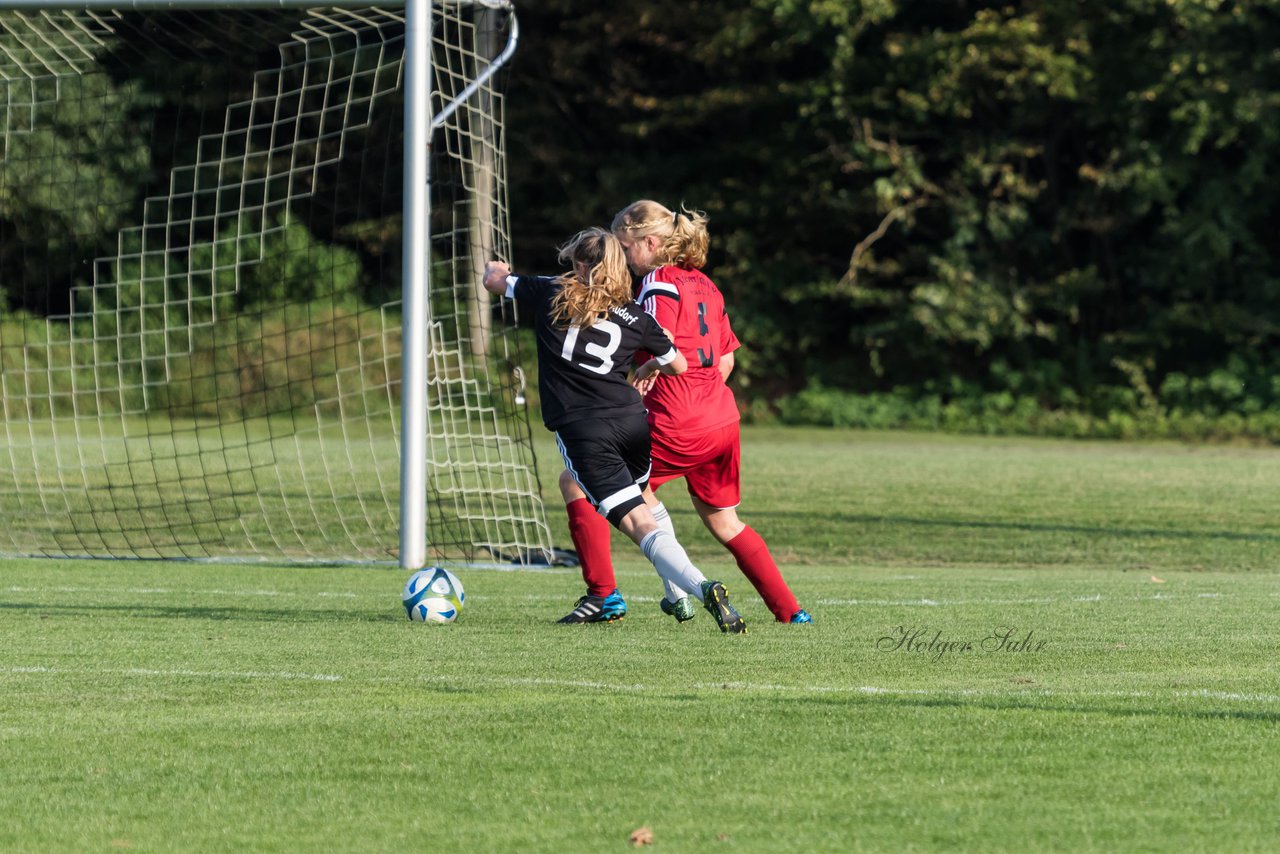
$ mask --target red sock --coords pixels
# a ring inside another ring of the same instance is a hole
[[[607,596],[617,587],[610,552],[610,523],[584,498],[578,498],[566,506],[570,535],[578,555],[583,578],[587,585],[589,595]]]
[[[734,556],[741,571],[753,585],[770,610],[778,621],[786,622],[801,608],[787,585],[771,555],[765,540],[747,525],[740,533],[725,545]]]

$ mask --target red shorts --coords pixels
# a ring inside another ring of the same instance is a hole
[[[719,509],[736,507],[740,501],[740,440],[739,423],[735,421],[721,428],[693,436],[670,436],[653,433],[651,439],[652,464],[649,485],[656,491],[663,483],[681,477],[685,478],[689,493],[710,506]]]

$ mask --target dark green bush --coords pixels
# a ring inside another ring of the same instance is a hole
[[[1275,403],[1250,411],[1223,411],[1211,405],[1207,410],[1192,410],[1184,407],[1140,406],[1140,396],[1131,389],[1106,387],[1100,401],[1083,401],[1074,406],[1049,406],[1032,396],[1000,392],[945,399],[938,394],[914,395],[906,388],[886,393],[858,394],[814,385],[780,400],[767,414],[759,405],[744,409],[745,420],[761,424],[774,418],[784,424],[863,429],[909,429],[997,435],[1032,435],[1077,438],[1138,439],[1168,438],[1189,441],[1247,440],[1280,443],[1280,406]],[[1207,379],[1195,387],[1212,388],[1215,380]]]

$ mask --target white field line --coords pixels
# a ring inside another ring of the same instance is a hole
[[[1235,693],[1202,689],[1161,692],[1151,691],[1092,690],[1077,691],[1041,688],[1012,691],[998,691],[975,689],[899,689],[868,686],[796,686],[731,682],[727,683],[698,683],[695,687],[701,689],[716,689],[725,691],[807,693],[852,694],[940,697],[981,697],[1004,698],[1043,697],[1049,698],[1100,697],[1151,699],[1164,697],[1195,698],[1276,704],[1280,702],[1280,695]]]
[[[576,567],[529,565],[502,563],[486,563],[482,564],[467,564],[463,565],[445,564],[445,568],[459,575],[476,571],[484,571],[509,573],[556,574],[554,575],[569,574],[580,575],[580,569]]]
[[[11,593],[58,593],[91,594],[98,596],[181,596],[189,598],[195,596],[258,597],[283,597],[373,599],[380,600],[391,594],[378,591],[359,593],[351,591],[283,591],[277,590],[177,588],[116,588],[100,586],[9,586],[0,590]],[[513,597],[468,594],[468,600],[493,600],[513,598],[523,601],[560,601],[571,602],[576,594],[570,591],[562,594],[530,594]],[[658,602],[659,596],[629,596],[627,601]],[[388,589],[394,593],[399,591],[401,586],[398,581]]]
[[[1099,602],[1105,599],[1100,593],[1087,596],[1073,597],[1044,597],[1020,599],[993,598],[989,599],[975,598],[960,600],[932,599],[928,598],[896,600],[886,599],[817,599],[816,604],[826,606],[912,606],[933,607],[979,605],[991,605],[996,606],[1017,605],[1052,604],[1071,601],[1080,602]],[[527,594],[511,597],[499,595],[476,595],[475,599],[517,599],[521,601],[571,601],[572,595],[565,594]],[[623,594],[628,603],[657,603],[662,596]],[[1116,600],[1141,600],[1154,599],[1165,600],[1177,598],[1169,594],[1158,594],[1148,597],[1111,597]],[[1223,594],[1202,595],[1196,598],[1222,598]]]
[[[349,591],[282,591],[278,590],[175,588],[116,588],[100,586],[11,586],[0,589],[4,592],[17,593],[92,594],[96,597],[115,596],[181,596],[189,598],[195,596],[254,597],[282,597],[372,599],[380,600],[399,591],[401,585],[398,581],[388,588],[392,593],[372,591],[361,593]],[[514,597],[468,594],[468,600],[493,600],[513,598],[522,601],[563,601],[570,604],[576,594],[575,590],[559,594],[528,594]],[[645,602],[657,602],[660,596],[628,596],[626,601]]]
[[[1114,596],[1106,597],[1099,593],[1076,596],[1021,598],[973,598],[954,600],[925,598],[913,599],[854,599],[828,598],[815,600],[817,605],[832,606],[914,606],[929,607],[987,605],[994,606],[1052,604],[1075,602],[1085,603],[1110,601],[1166,601],[1181,598],[1212,599],[1230,598],[1233,594],[1216,593],[1183,594],[1159,593],[1143,596]],[[505,596],[501,594],[478,594],[472,598],[479,600],[514,599],[521,601],[569,601],[573,595],[558,593]],[[656,603],[663,597],[656,595],[640,595],[627,593],[623,596],[628,603]]]
[[[1202,599],[1218,599],[1229,598],[1232,594],[1216,592],[1210,593],[1184,594],[1158,592],[1149,595],[1107,596],[1097,593],[1087,595],[1014,598],[990,598],[942,599],[925,598],[905,599],[858,599],[828,598],[816,600],[816,604],[826,606],[905,606],[932,607],[980,605],[985,606],[1034,605],[1069,603],[1088,603],[1108,601],[1162,601],[1191,598]],[[1280,593],[1273,593],[1272,596],[1280,596]]]
[[[284,671],[201,671],[186,669],[112,668],[67,668],[36,666],[21,667],[0,667],[0,674],[92,675],[105,675],[191,679],[214,681],[233,680],[302,681],[336,682],[345,680],[342,675],[303,673]]]
[[[1146,595],[1114,596],[1100,594],[1050,596],[1019,598],[991,598],[975,597],[960,599],[931,598],[927,597],[898,599],[878,598],[824,598],[816,600],[815,604],[826,607],[939,607],[1045,605],[1068,603],[1093,603],[1107,601],[1162,601],[1191,598],[1216,600],[1246,595],[1220,592],[1206,592],[1187,594],[1161,591]],[[165,596],[181,595],[187,597],[198,595],[236,597],[290,597],[363,599],[382,598],[387,594],[380,592],[357,593],[352,591],[289,591],[258,589],[222,589],[142,587],[132,588],[117,588],[98,586],[61,586],[9,586],[1,590],[10,593],[59,593],[109,595]],[[573,597],[570,593],[525,594],[515,597],[505,597],[501,595],[474,595],[469,598],[476,600],[515,598],[521,601],[570,601]],[[650,603],[657,602],[661,596],[626,594],[627,602]],[[1272,592],[1268,596],[1280,598],[1280,592]]]
[[[936,698],[993,698],[1013,700],[1031,698],[1201,699],[1269,704],[1280,704],[1280,695],[1232,692],[1204,689],[1163,691],[1119,690],[1068,690],[1036,688],[1003,691],[978,689],[891,688],[867,685],[845,686],[735,682],[701,682],[690,685],[668,682],[658,685],[638,683],[614,683],[595,680],[509,677],[422,675],[407,679],[400,677],[351,677],[335,674],[282,671],[204,671],[184,669],[125,668],[121,669],[71,668],[35,666],[0,667],[0,674],[24,675],[109,675],[155,678],[221,680],[309,681],[313,682],[461,684],[491,687],[541,687],[625,693],[649,693],[661,696],[664,692],[693,690],[709,694],[729,692],[769,694],[929,697]]]
[[[130,595],[177,595],[190,596],[194,594],[203,595],[241,597],[292,597],[296,596],[315,597],[358,598],[359,594],[349,591],[290,591],[242,589],[238,590],[191,588],[114,588],[99,586],[90,587],[62,586],[31,587],[9,586],[5,592],[20,593],[91,593],[101,595],[121,594]]]

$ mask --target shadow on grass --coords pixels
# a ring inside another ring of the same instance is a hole
[[[193,619],[219,621],[287,622],[327,623],[342,622],[404,622],[403,614],[384,614],[365,611],[309,609],[290,610],[199,606],[168,606],[127,604],[117,605],[30,603],[16,602],[0,602],[0,611],[30,612],[42,616],[67,616],[90,617],[110,614],[131,617],[173,619]]]

